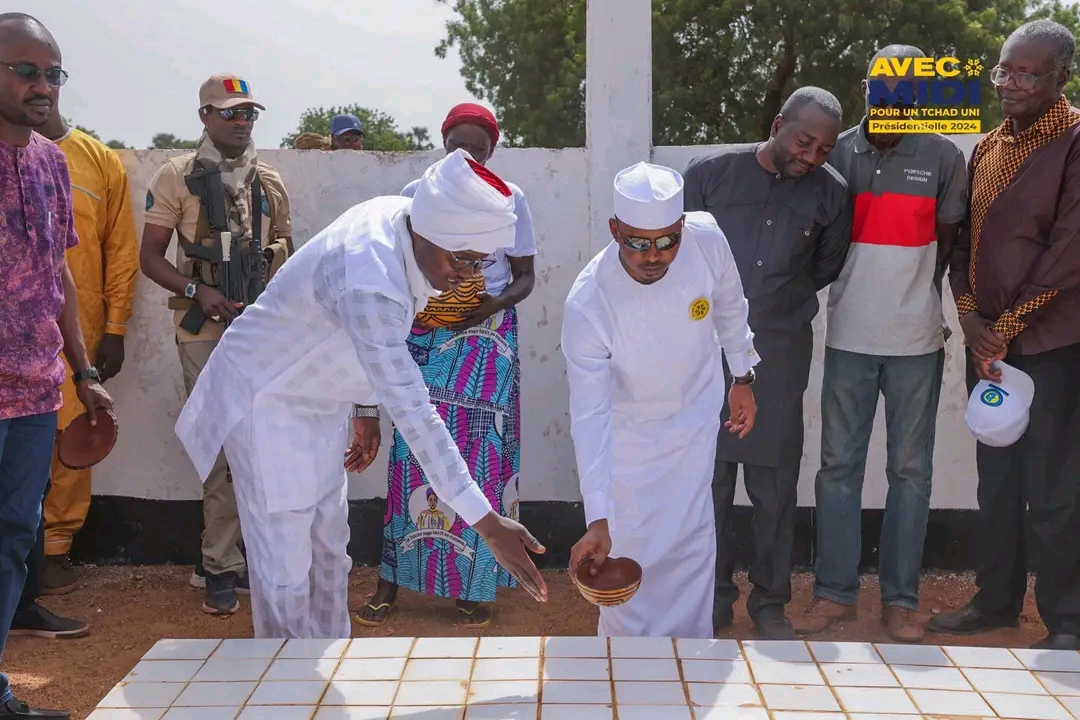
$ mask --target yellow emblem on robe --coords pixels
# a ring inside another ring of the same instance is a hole
[[[707,299],[701,296],[690,304],[690,316],[695,321],[699,321],[705,318],[709,314],[710,305]]]

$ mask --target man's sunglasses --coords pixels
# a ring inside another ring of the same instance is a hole
[[[30,83],[36,82],[43,74],[48,85],[55,87],[60,87],[64,85],[68,78],[68,74],[61,67],[53,67],[42,70],[35,65],[27,62],[12,65],[5,62],[0,62],[5,67],[15,74],[24,81]]]
[[[259,118],[259,111],[253,107],[236,107],[221,109],[209,106],[203,110],[207,113],[216,112],[222,120],[230,122],[240,118],[252,123]]]
[[[654,239],[626,236],[616,229],[616,238],[622,243],[632,250],[639,252],[647,252],[651,246],[655,245],[658,251],[663,251],[672,248],[680,242],[681,238],[682,230],[677,231]]]
[[[451,251],[451,267],[456,270],[462,270],[471,269],[475,272],[492,266],[497,260],[491,256],[474,260],[464,259],[458,257]]]

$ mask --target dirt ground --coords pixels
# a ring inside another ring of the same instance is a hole
[[[93,628],[89,636],[77,640],[55,641],[19,637],[9,639],[3,660],[3,670],[8,673],[18,697],[43,706],[71,710],[73,719],[82,720],[153,644],[161,638],[239,638],[252,636],[249,605],[243,598],[241,611],[229,618],[214,618],[201,613],[201,592],[187,585],[190,568],[172,566],[80,568],[82,584],[70,595],[44,598],[42,603],[59,614],[88,621]],[[535,603],[522,591],[502,592],[492,625],[480,632],[492,636],[595,635],[597,611],[576,592],[565,572],[545,572],[550,600],[545,606]],[[456,625],[452,602],[426,598],[403,591],[386,625],[375,629],[354,625],[354,636],[443,636],[471,634]],[[1045,636],[1030,592],[1020,628],[971,637],[927,636],[928,643],[1026,647]],[[888,641],[879,620],[877,578],[864,577],[858,622],[848,623],[816,639],[859,641]],[[972,576],[928,575],[922,584],[922,611],[927,615],[956,607],[966,601],[973,592]],[[376,569],[355,569],[350,585],[351,605],[355,610],[375,588]],[[806,574],[794,577],[794,600],[788,612],[801,610],[810,601],[811,576]],[[754,638],[755,632],[740,601],[733,631],[727,636],[742,639]],[[746,591],[746,576],[740,576],[739,585]]]

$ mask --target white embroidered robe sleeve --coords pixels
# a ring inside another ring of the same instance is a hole
[[[492,511],[490,503],[470,474],[457,446],[431,402],[421,372],[409,353],[405,340],[412,320],[408,308],[384,295],[366,290],[346,289],[337,305],[337,313],[356,350],[360,363],[372,384],[379,403],[386,409],[438,496],[471,526]]]
[[[595,323],[579,306],[572,302],[565,305],[561,343],[566,361],[570,394],[571,434],[573,439],[587,526],[598,520],[606,519],[611,511],[610,484],[612,468],[612,449],[611,354]]]
[[[742,377],[761,361],[753,345],[754,334],[748,324],[749,306],[735,261],[726,238],[717,226],[714,230],[720,235],[716,242],[702,243],[705,254],[711,262],[715,260],[716,283],[711,301],[713,322],[726,360],[733,376]]]

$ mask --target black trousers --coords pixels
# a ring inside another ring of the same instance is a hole
[[[1030,541],[1036,579],[1035,595],[1040,616],[1051,634],[1080,634],[1080,344],[1030,356],[1008,356],[1006,362],[1031,376],[1036,386],[1027,433],[1011,447],[997,448],[977,444],[978,497],[977,592],[971,603],[983,613],[1012,617],[1020,615],[1026,591],[1028,546]],[[967,381],[969,392],[977,382],[970,350],[967,355]],[[1025,514],[1030,535],[1025,537]]]
[[[745,488],[753,506],[752,530],[755,558],[749,570],[749,579],[753,586],[747,600],[747,609],[752,619],[763,609],[769,606],[785,606],[791,599],[791,567],[794,514],[797,503],[797,489],[800,457],[777,468],[743,464]],[[714,616],[731,607],[739,597],[739,590],[733,581],[734,562],[731,556],[733,529],[730,522],[739,463],[717,462],[712,487],[716,516],[717,546],[714,600]]]

